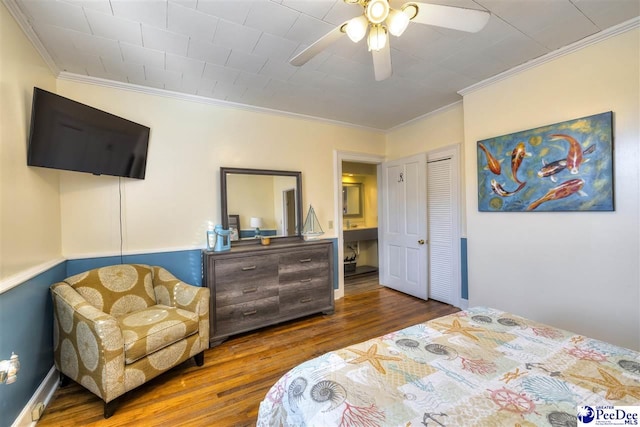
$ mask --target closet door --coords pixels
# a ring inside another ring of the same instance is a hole
[[[427,164],[428,204],[429,256],[429,298],[454,305],[459,305],[460,289],[459,254],[459,233],[457,181],[457,172],[454,168],[456,163],[449,157],[433,159],[431,155]]]

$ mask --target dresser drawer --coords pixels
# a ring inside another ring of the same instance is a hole
[[[281,285],[279,294],[280,316],[297,313],[317,311],[319,309],[325,309],[331,305],[333,294],[330,288],[330,281],[326,276],[317,278],[302,282],[298,281],[285,285]]]
[[[282,254],[280,257],[279,272],[281,276],[300,271],[320,269],[328,270],[329,264],[328,248],[319,248],[296,251],[290,253]]]
[[[278,255],[259,255],[236,258],[216,260],[214,268],[214,279],[217,292],[237,291],[241,292],[246,288],[253,288],[256,284],[264,287],[277,286],[278,280]]]
[[[233,284],[233,286],[226,287],[222,290],[218,290],[215,295],[215,299],[216,307],[220,307],[237,304],[272,297],[277,297],[278,293],[278,282],[277,277],[269,280]]]
[[[297,284],[303,284],[312,280],[323,279],[327,282],[329,274],[328,266],[320,266],[320,267],[305,269],[292,269],[286,272],[281,272],[279,278],[280,285]]]
[[[249,330],[267,324],[278,316],[278,296],[277,296],[244,303],[225,306],[216,308],[214,327],[214,333],[216,336],[229,335]]]

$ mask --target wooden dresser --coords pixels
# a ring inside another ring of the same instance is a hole
[[[217,345],[231,335],[240,333],[319,312],[327,314],[334,312],[334,300],[333,289],[334,283],[333,244],[330,240],[305,241],[293,239],[281,243],[277,241],[268,246],[254,245],[235,246],[230,251],[222,252],[205,251],[203,256],[204,270],[204,284],[211,289],[210,338],[211,347]]]

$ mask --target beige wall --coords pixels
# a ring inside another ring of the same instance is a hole
[[[55,93],[55,79],[42,59],[25,36],[5,7],[0,4],[0,38],[2,45],[0,54],[0,279],[7,278],[28,269],[61,257],[60,217],[58,172],[41,168],[26,166],[27,141],[29,132],[33,87],[37,86]]]
[[[256,175],[251,175],[229,174],[227,177],[227,201],[228,213],[240,215],[240,230],[251,230],[250,221],[252,217],[261,217],[263,221],[262,229],[278,229],[276,218],[274,185],[274,177],[268,177]]]
[[[489,305],[633,349],[640,350],[639,198],[640,82],[639,51],[640,30],[634,29],[466,95],[464,99],[468,251],[469,255],[469,305]],[[477,140],[613,110],[614,116],[614,156],[615,212],[594,212],[482,213],[477,211]]]
[[[304,217],[309,205],[313,205],[326,237],[334,236],[335,230],[328,229],[328,221],[333,220],[334,206],[333,169],[333,149],[382,155],[384,151],[384,135],[359,129],[272,114],[250,112],[243,110],[85,84],[61,79],[58,83],[59,94],[151,127],[146,180],[122,179],[124,252],[138,252],[205,247],[205,230],[209,222],[220,223],[219,167],[223,166],[302,171]],[[67,172],[61,172],[62,239],[64,255],[69,258],[118,253],[119,249],[119,203],[118,178]]]
[[[462,102],[458,102],[426,116],[422,119],[410,123],[393,130],[387,134],[386,158],[392,160],[457,144],[464,143],[464,111]]]

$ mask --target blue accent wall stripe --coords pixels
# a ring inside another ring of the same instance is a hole
[[[72,260],[67,261],[67,277],[95,268],[116,264],[125,263],[145,264],[155,266],[162,266],[178,278],[186,283],[198,286],[202,286],[202,250],[198,249],[190,250],[155,253],[131,255],[124,255],[121,260],[120,256],[113,256]]]
[[[461,238],[461,249],[460,254],[461,252],[461,298],[468,300],[468,276],[467,253],[467,238]]]
[[[333,238],[332,240],[331,238],[333,245],[333,255],[334,261],[333,259],[334,271],[334,290],[339,288],[339,277],[340,269],[338,257],[338,240],[337,238]]]
[[[0,426],[6,427],[11,425],[31,398],[46,376],[53,365],[53,335],[52,324],[53,314],[49,286],[66,277],[66,263],[62,262],[54,267],[1,294],[0,295],[0,360],[9,359],[12,351],[19,356],[21,366],[15,383],[8,385],[4,384],[0,385]]]

